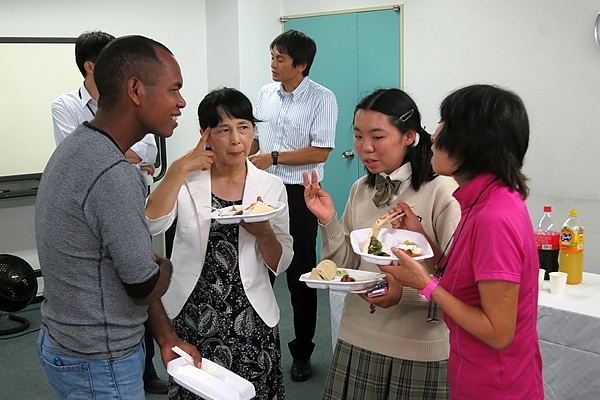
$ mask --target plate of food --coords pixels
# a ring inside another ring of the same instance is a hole
[[[202,368],[200,369],[187,362],[183,356],[170,361],[167,365],[167,372],[172,376],[174,381],[204,399],[211,400],[249,400],[255,398],[255,389],[253,384],[225,368],[205,358],[202,359]]]
[[[301,275],[299,280],[306,283],[309,287],[317,289],[330,289],[336,291],[350,292],[363,290],[373,286],[384,278],[384,274],[375,272],[351,269],[338,269],[335,263],[330,260],[323,260],[311,272]]]
[[[236,205],[212,211],[210,217],[222,224],[236,224],[243,220],[246,222],[259,222],[268,220],[274,217],[286,207],[286,203],[277,201],[270,201],[264,202],[259,198],[255,203],[243,205]]]
[[[399,259],[390,251],[391,247],[398,247],[417,261],[433,257],[434,253],[428,241],[422,234],[415,232],[406,230],[387,228],[381,228],[377,234],[377,236],[373,235],[373,230],[370,228],[355,230],[351,232],[351,242],[354,252],[362,257],[365,261],[379,265],[387,265]]]

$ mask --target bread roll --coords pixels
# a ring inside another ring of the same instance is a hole
[[[313,268],[309,277],[310,280],[317,280],[330,281],[334,279],[337,271],[337,265],[331,260],[326,259],[322,261],[318,264],[316,268]]]
[[[256,214],[265,213],[270,211],[275,210],[275,208],[267,205],[261,201],[257,201],[252,208],[250,214]]]

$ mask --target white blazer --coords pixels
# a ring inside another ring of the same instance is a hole
[[[156,235],[167,230],[177,217],[177,224],[172,255],[173,272],[169,288],[161,300],[170,319],[177,316],[192,292],[200,276],[205,258],[210,228],[210,209],[205,206],[211,206],[211,184],[210,171],[194,171],[187,174],[180,190],[174,207],[169,214],[154,220],[146,218],[151,234]],[[252,306],[268,326],[273,327],[278,323],[280,312],[273,292],[268,273],[270,269],[264,262],[255,237],[240,226],[239,233],[239,269],[245,292]],[[264,201],[279,201],[287,203],[287,195],[285,187],[280,178],[258,169],[247,160],[247,172],[243,200],[244,204],[253,203],[260,195]],[[277,268],[276,275],[286,270],[291,262],[293,255],[293,240],[289,232],[289,213],[287,207],[270,221],[273,230],[282,247],[282,254]]]

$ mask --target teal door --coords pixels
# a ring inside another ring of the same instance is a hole
[[[360,99],[377,88],[400,87],[400,13],[392,9],[296,18],[285,21],[285,30],[293,29],[303,32],[317,42],[317,52],[310,74],[310,78],[333,91],[336,96],[339,111],[336,132],[336,147],[329,156],[325,166],[325,177],[321,186],[331,194],[339,217],[343,213],[351,186],[364,172],[364,168],[358,157],[343,157],[343,153],[349,150],[354,153],[352,124],[354,108]]]

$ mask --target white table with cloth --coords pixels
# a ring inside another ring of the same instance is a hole
[[[538,335],[543,364],[544,391],[546,400],[600,400],[600,275],[584,272],[582,282],[578,285],[567,285],[564,296],[550,295],[550,282],[545,281],[538,300]]]
[[[576,285],[567,285],[564,296],[551,295],[549,281],[545,281],[542,289],[539,294],[538,309],[538,335],[543,364],[544,391],[546,400],[600,400],[600,275],[584,272],[582,284]],[[337,336],[345,293],[330,291],[330,302],[333,346],[337,340]]]

